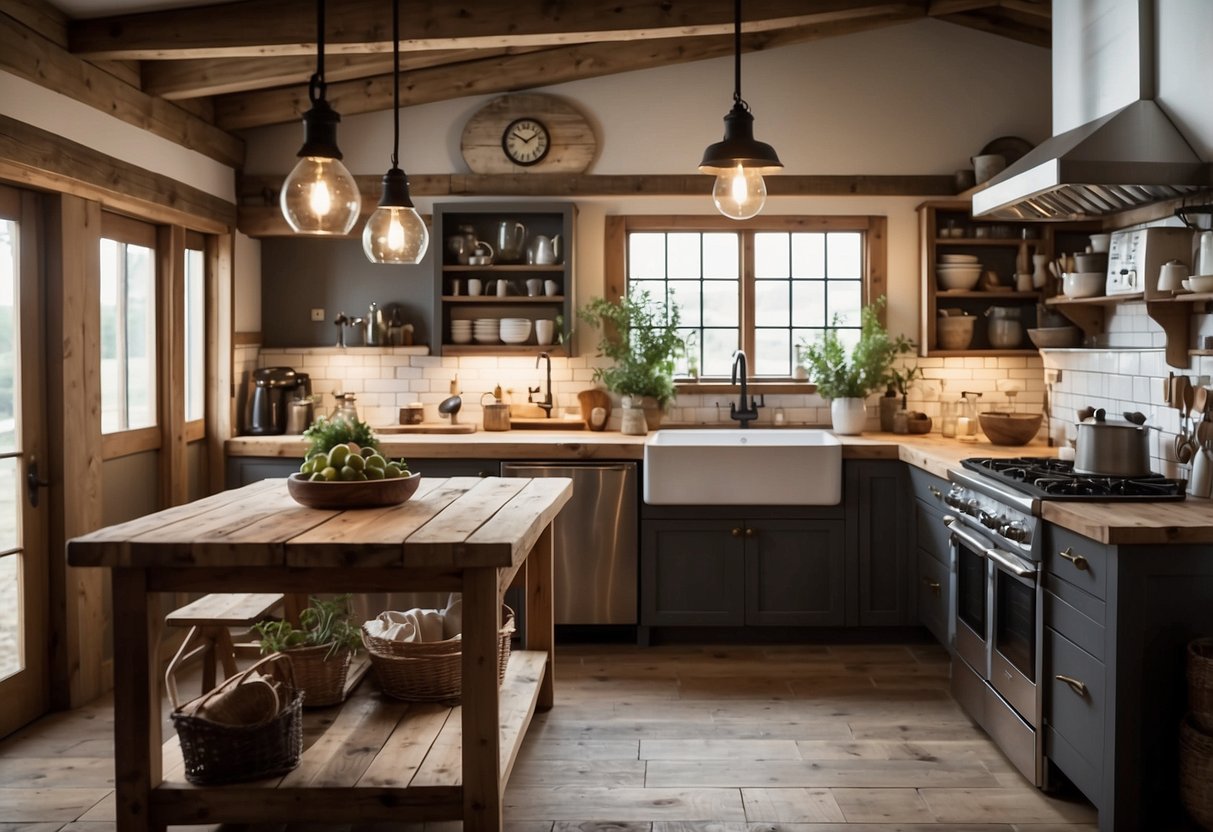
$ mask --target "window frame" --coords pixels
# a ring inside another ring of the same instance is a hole
[[[156,225],[140,220],[102,210],[98,246],[103,239],[146,247],[152,251],[154,299],[150,310],[156,326],[151,350],[157,359],[157,368],[153,376],[155,380],[154,400],[151,410],[157,422],[153,425],[102,433],[102,459],[110,459],[150,450],[157,450],[161,447],[162,417],[160,404],[163,394],[162,370],[163,322],[161,312],[163,301],[162,254],[159,248],[158,230]],[[99,385],[97,394],[104,395]],[[100,272],[96,283],[100,287]],[[96,360],[101,361],[100,349]],[[100,333],[98,329],[98,345]]]
[[[604,296],[615,299],[625,297],[628,280],[628,237],[631,232],[711,232],[729,231],[741,233],[740,250],[741,264],[740,327],[742,346],[748,356],[753,356],[756,336],[755,317],[754,234],[761,232],[811,232],[858,231],[864,234],[861,282],[861,306],[868,306],[874,298],[887,294],[887,217],[880,215],[843,215],[763,216],[740,222],[722,216],[706,215],[618,215],[606,217],[604,256]],[[678,389],[720,387],[723,376],[701,376],[695,381],[677,380]],[[792,381],[791,376],[763,376],[758,383],[785,384]],[[803,381],[792,385],[798,391],[803,390]],[[883,324],[885,312],[882,308],[879,314]]]
[[[205,439],[209,369],[208,364],[207,332],[209,313],[210,288],[213,281],[212,269],[213,261],[209,236],[195,231],[186,231],[181,265],[182,271],[182,318],[183,360],[188,361],[188,345],[185,340],[188,329],[187,324],[186,304],[188,300],[185,281],[186,267],[185,254],[189,251],[200,251],[202,255],[202,291],[203,313],[201,319],[203,348],[202,353],[202,390],[203,398],[202,417],[194,420],[184,419],[184,432],[187,443]],[[185,398],[187,394],[185,387],[186,369],[183,364],[182,412],[185,413]]]

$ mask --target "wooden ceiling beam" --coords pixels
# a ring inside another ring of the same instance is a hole
[[[926,13],[929,17],[939,17],[983,9],[996,8],[999,4],[999,0],[930,0]]]
[[[315,56],[215,59],[196,59],[144,62],[144,92],[171,100],[179,100],[306,83],[315,71]],[[391,73],[393,63],[391,53],[370,55],[337,55],[325,57],[325,80],[331,83]],[[518,54],[535,50],[510,48],[495,50],[434,50],[401,54],[401,70],[407,72],[428,67],[508,54]]]
[[[1005,10],[1017,12],[1021,14],[1037,18],[1042,25],[1051,25],[1052,17],[1050,0],[999,0],[999,6]]]
[[[460,196],[538,196],[560,198],[578,198],[604,196],[700,196],[709,204],[713,178],[702,174],[662,175],[519,174],[499,175],[427,174],[408,177],[413,196],[437,197]],[[953,176],[885,175],[833,175],[829,176],[775,175],[765,178],[769,195],[775,197],[804,196],[895,196],[938,197],[955,195]],[[283,218],[277,202],[277,193],[285,174],[278,176],[244,176],[238,180],[239,202],[237,227],[249,237],[291,236],[293,232]],[[364,203],[363,216],[348,237],[356,239],[380,195],[381,176],[356,176]]]
[[[580,0],[571,3],[548,0],[478,0],[476,4],[434,3],[427,0],[401,0],[406,50],[563,46],[581,43],[732,34],[734,5],[727,0]],[[316,37],[312,5],[294,0],[247,0],[215,8],[199,7],[75,21],[68,25],[71,52],[89,58],[150,60],[227,57],[263,57],[314,54]],[[750,0],[744,12],[744,30],[754,32],[829,23],[914,9],[922,14],[921,0],[780,0]],[[385,14],[382,0],[330,0],[327,11],[326,52],[331,54],[390,52],[389,16]]]
[[[1015,40],[1034,46],[1050,48],[1052,39],[1050,29],[1019,25],[1005,18],[998,19],[975,13],[953,14],[938,18],[947,22]]]
[[[576,45],[418,70],[402,78],[401,105],[408,106],[461,97],[521,90],[582,79],[731,55],[734,47],[730,36],[706,37]],[[235,130],[295,121],[310,105],[304,88],[244,93],[216,98],[216,122],[226,129]],[[756,51],[888,26],[921,16],[921,9],[904,10],[879,17],[856,19],[743,36],[743,51]],[[328,85],[326,100],[344,116],[392,108],[391,74],[374,78]]]
[[[242,140],[166,101],[149,95],[101,69],[70,54],[12,18],[3,20],[0,26],[0,69],[73,99],[135,126],[235,168],[243,166],[244,148]]]

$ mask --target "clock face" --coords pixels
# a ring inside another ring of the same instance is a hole
[[[506,127],[502,137],[502,147],[506,156],[514,163],[523,166],[532,166],[543,160],[547,154],[550,144],[550,139],[547,127],[536,119],[524,117],[514,120]]]

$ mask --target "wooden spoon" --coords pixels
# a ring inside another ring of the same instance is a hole
[[[1209,389],[1202,386],[1195,388],[1193,399],[1193,407],[1195,411],[1203,417],[1208,412],[1209,396]]]

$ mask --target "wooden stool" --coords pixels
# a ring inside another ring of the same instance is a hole
[[[237,672],[235,660],[236,647],[232,640],[229,627],[248,627],[267,618],[283,600],[282,593],[213,593],[204,596],[168,614],[165,621],[167,626],[191,627],[186,639],[196,638],[202,642],[185,659],[201,654],[203,658],[202,693],[209,691],[216,685],[216,663],[222,664],[225,679]]]

